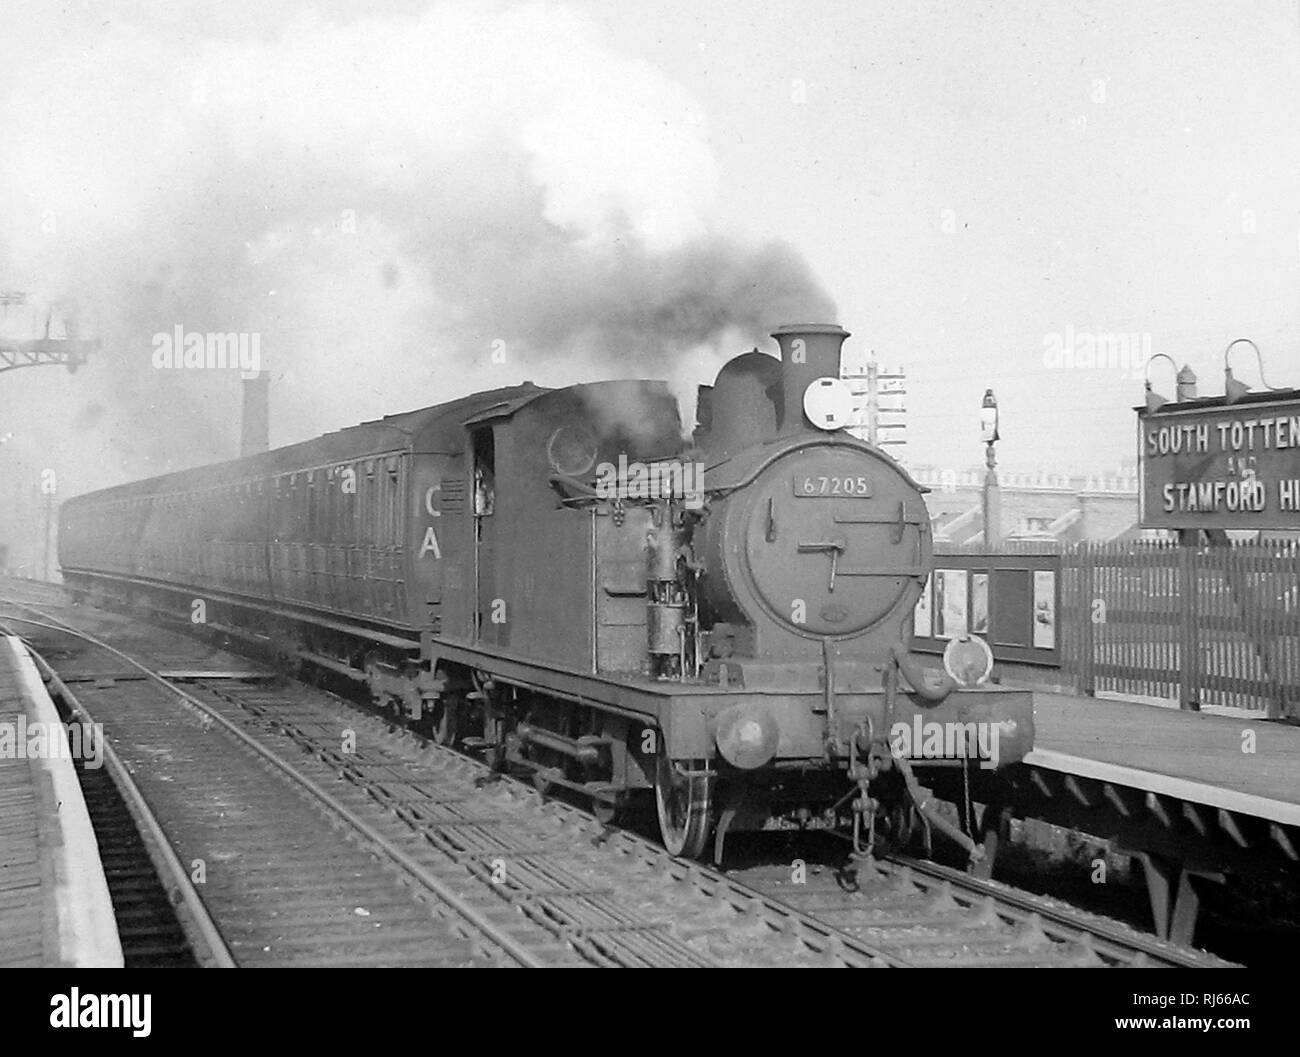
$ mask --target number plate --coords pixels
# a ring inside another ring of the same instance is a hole
[[[834,498],[839,497],[871,497],[872,491],[870,479],[864,475],[796,475],[793,479],[793,492],[796,497]]]

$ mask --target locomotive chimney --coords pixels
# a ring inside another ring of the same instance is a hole
[[[265,370],[242,380],[242,402],[240,456],[244,457],[268,451],[269,447],[269,374]]]
[[[841,362],[841,346],[850,333],[835,324],[810,324],[783,325],[772,333],[781,348],[782,401],[778,411],[778,433],[789,434],[812,428],[803,411],[804,394],[810,384],[819,377],[840,378]]]

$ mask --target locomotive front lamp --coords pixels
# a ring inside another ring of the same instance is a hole
[[[775,756],[780,740],[780,731],[777,723],[764,705],[749,703],[730,706],[717,716],[715,737],[720,753],[732,766],[742,769],[753,769],[764,765]]]
[[[817,428],[830,432],[846,427],[851,423],[854,411],[854,397],[848,384],[839,378],[827,376],[814,379],[804,391],[803,408],[808,421]]]
[[[962,687],[970,688],[986,684],[991,676],[994,662],[991,650],[986,641],[978,635],[969,634],[951,639],[943,654],[943,665],[946,672]]]

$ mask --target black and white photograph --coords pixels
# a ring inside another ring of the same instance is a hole
[[[1266,1001],[1300,935],[1300,0],[643,0],[20,0],[0,17],[0,968],[28,969],[24,1026],[166,1039],[197,1030],[206,991],[160,969],[344,969],[310,978],[317,1004],[397,1011],[405,987],[367,968],[925,968],[958,970],[980,1009],[1008,986],[973,969],[1166,968],[1220,972],[1160,985],[1100,973],[1025,1014],[1090,1036],[1250,1032],[1286,1008]],[[217,1008],[270,1009],[277,991],[226,975]],[[889,1008],[916,992],[890,975]]]

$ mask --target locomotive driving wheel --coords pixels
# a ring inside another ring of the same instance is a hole
[[[665,846],[673,856],[693,859],[701,857],[706,849],[712,825],[712,775],[707,772],[707,761],[687,761],[685,768],[662,754],[656,758],[655,793],[660,832]]]

